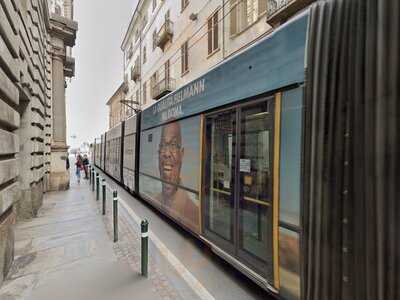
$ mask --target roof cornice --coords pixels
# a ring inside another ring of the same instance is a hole
[[[134,24],[138,17],[139,13],[140,10],[146,0],[139,0],[137,5],[131,18],[130,21],[128,28],[124,36],[121,46],[121,50],[124,51],[129,40],[130,35],[132,34],[132,30],[134,26]]]

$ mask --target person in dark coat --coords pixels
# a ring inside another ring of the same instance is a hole
[[[88,157],[85,153],[83,160],[83,166],[85,174],[84,180],[85,178],[86,180],[89,179],[88,174],[88,168],[89,162]]]

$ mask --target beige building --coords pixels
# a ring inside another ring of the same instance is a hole
[[[43,193],[49,190],[66,189],[69,185],[69,179],[65,161],[67,153],[65,126],[65,78],[74,76],[75,61],[71,56],[71,48],[75,43],[77,23],[73,21],[73,0],[2,0],[0,7],[0,285],[13,260],[14,238],[12,226],[17,220],[34,217],[42,203]]]
[[[121,122],[127,120],[125,119],[133,114],[133,110],[129,107],[133,104],[128,102],[126,103],[122,103],[121,100],[124,101],[126,97],[126,95],[124,91],[124,84],[122,83],[118,88],[110,99],[106,103],[109,108],[109,129],[113,128],[115,126]]]
[[[139,109],[144,109],[165,95],[198,77],[226,59],[237,53],[272,31],[276,27],[309,5],[313,0],[166,0],[140,0],[133,15],[120,49],[124,52],[124,90],[127,99],[138,103]]]

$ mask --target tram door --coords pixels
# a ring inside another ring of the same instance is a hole
[[[206,152],[205,160],[204,201],[204,234],[219,247],[230,254],[269,281],[273,281],[272,236],[272,178],[273,108],[272,101],[264,100],[248,105],[239,106],[235,108],[206,116],[205,122]]]

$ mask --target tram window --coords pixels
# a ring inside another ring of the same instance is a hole
[[[268,102],[263,102],[243,109],[241,114],[240,171],[240,178],[241,200],[240,204],[241,212],[240,217],[241,229],[240,236],[241,248],[252,255],[263,261],[268,261],[268,252],[271,228],[269,224],[271,209],[272,197],[271,178],[272,174],[271,167],[271,139],[272,119],[268,109]]]
[[[229,241],[233,241],[233,207],[234,187],[232,175],[234,155],[233,152],[235,141],[234,133],[235,123],[235,114],[231,112],[227,112],[215,118],[210,118],[206,127],[206,131],[207,138],[210,142],[209,147],[209,167],[210,175],[206,184],[209,188],[207,195],[208,208],[206,212],[207,218],[206,227],[223,239]]]
[[[302,90],[300,88],[283,93],[282,101],[281,128],[281,143],[280,176],[280,220],[288,224],[300,226],[300,191],[301,157],[302,114]]]

